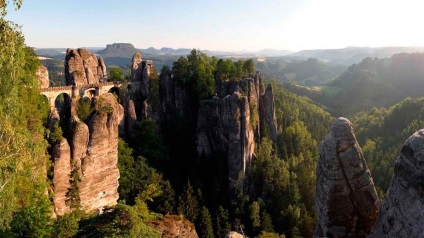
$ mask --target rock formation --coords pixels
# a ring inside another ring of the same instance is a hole
[[[268,85],[263,96],[262,97],[261,104],[262,102],[261,109],[261,115],[264,120],[264,122],[269,130],[271,138],[271,139],[275,144],[277,141],[277,126],[275,112],[275,106],[274,99],[273,90],[271,85]]]
[[[424,237],[424,175],[424,129],[421,129],[406,140],[395,163],[394,175],[391,181],[390,186],[384,199],[381,204],[377,221],[372,234],[368,237],[374,238],[385,237]]]
[[[52,155],[52,159],[54,166],[53,174],[54,172],[53,182],[54,190],[53,201],[55,208],[55,214],[60,216],[68,212],[70,208],[67,204],[68,197],[67,196],[68,191],[71,187],[70,181],[71,171],[71,150],[67,140],[64,138],[53,147]]]
[[[124,115],[124,110],[111,93],[106,93],[99,98],[96,108],[96,111],[89,121],[88,125],[81,121],[77,116],[73,116],[68,123],[71,129],[68,135],[64,135],[64,137],[59,144],[54,145],[52,156],[54,167],[53,181],[54,185],[54,195],[53,199],[55,206],[55,211],[58,216],[70,211],[71,207],[64,201],[73,200],[72,196],[67,192],[71,189],[77,189],[79,194],[80,205],[83,210],[88,212],[95,211],[101,211],[103,207],[115,205],[119,196],[117,189],[118,187],[119,171],[117,167],[118,157],[118,127],[122,123]],[[71,182],[73,173],[77,173],[80,180]],[[52,116],[52,121],[58,116]]]
[[[221,99],[217,97],[209,101],[204,101],[199,113],[198,124],[198,139],[197,148],[199,156],[209,156],[214,152],[218,151],[223,152],[226,156],[228,161],[229,177],[229,194],[235,195],[235,186],[240,174],[244,177],[246,170],[252,159],[255,145],[254,136],[254,132],[250,122],[250,109],[247,97],[242,95],[238,88],[235,92]]]
[[[39,83],[39,85],[41,89],[50,87],[49,86],[49,75],[48,70],[45,66],[39,65],[36,71],[36,75]]]
[[[219,82],[216,87],[217,91],[216,95],[213,99],[202,101],[199,110],[197,122],[197,150],[199,157],[209,157],[216,154],[225,155],[228,162],[229,180],[229,193],[233,203],[235,203],[235,185],[238,179],[244,179],[244,176],[254,155],[255,141],[260,139],[260,125],[266,125],[270,129],[271,139],[276,141],[277,137],[277,126],[274,109],[274,100],[271,84],[263,94],[262,80],[258,72],[254,79],[250,78],[245,78],[237,82],[229,81]],[[161,83],[169,84],[169,78],[161,78]],[[161,108],[167,108],[166,104]]]
[[[148,223],[148,224],[156,229],[160,234],[161,238],[173,238],[177,237],[192,238],[198,238],[197,232],[196,232],[194,224],[187,220],[179,216],[173,215],[166,215],[160,220],[152,221]]]
[[[353,132],[352,125],[348,119],[344,118],[338,118],[331,126],[331,131],[319,145],[320,156],[317,169],[317,187],[316,210],[318,215],[318,219],[313,237],[364,237],[371,233],[374,224],[377,217],[379,201],[370,172],[368,169],[360,147]]]
[[[124,109],[116,100],[112,94],[109,93],[101,96],[97,111],[91,119],[88,125],[90,134],[87,151],[87,156],[81,159],[81,181],[79,187],[81,202],[82,207],[88,210],[93,210],[100,209],[105,206],[115,205],[119,197],[117,189],[118,187],[119,171],[117,167],[118,157],[118,128],[123,119],[124,113]]]
[[[96,84],[103,81],[107,80],[106,67],[102,58],[98,58],[87,50],[83,48],[80,48],[76,50],[72,49],[68,49],[66,53],[65,62],[65,77],[67,85],[77,85]]]
[[[134,95],[133,99],[135,103],[135,110],[139,120],[144,120],[150,118],[155,120],[159,120],[159,110],[158,105],[152,105],[150,95],[150,82],[151,72],[156,70],[153,62],[149,60],[143,62],[141,54],[137,52],[134,55],[132,59],[131,77],[131,81],[140,83]],[[157,77],[156,80],[160,80]],[[154,75],[157,76],[157,74]]]

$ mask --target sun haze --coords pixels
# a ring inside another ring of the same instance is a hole
[[[119,42],[131,42],[137,47],[169,47],[178,48],[183,47],[216,50],[256,50],[268,48],[296,50],[318,48],[333,48],[351,46],[416,46],[424,43],[424,34],[419,30],[424,17],[420,12],[424,4],[419,1],[368,1],[364,0],[346,1],[329,0],[311,1],[270,1],[147,1],[84,1],[80,0],[70,1],[36,0],[38,1],[26,1],[21,10],[16,12],[9,8],[9,19],[21,25],[29,45],[37,47],[56,47],[103,46],[108,43]]]

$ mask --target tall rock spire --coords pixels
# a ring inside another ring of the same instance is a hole
[[[314,237],[364,237],[370,234],[374,225],[378,212],[379,199],[369,170],[353,131],[351,122],[345,118],[338,118],[331,126],[331,131],[319,145],[320,156],[317,169],[317,191],[316,210],[318,215],[318,219],[314,234]]]

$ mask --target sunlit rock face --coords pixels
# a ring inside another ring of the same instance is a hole
[[[50,87],[49,86],[49,75],[48,70],[45,66],[39,65],[36,71],[36,75],[39,83],[39,87],[42,89]]]
[[[95,55],[91,53],[87,50],[83,48],[80,48],[76,50],[72,49],[68,49],[66,53],[65,62],[65,77],[67,85],[79,85],[96,84],[107,80],[106,67],[104,61],[101,57],[99,58]]]
[[[345,118],[338,118],[331,126],[331,131],[319,145],[320,156],[317,169],[317,187],[316,210],[318,215],[318,219],[313,237],[365,237],[371,233],[378,213],[379,199],[369,170],[353,131],[351,122]]]
[[[400,154],[395,163],[394,174],[391,181],[390,186],[382,203],[380,208],[380,212],[373,232],[369,237],[375,238],[384,237],[424,237],[424,129],[421,129],[406,140],[401,150]]]
[[[124,116],[124,107],[118,103],[113,94],[107,93],[99,97],[98,103],[96,107],[96,112],[92,115],[87,124],[83,122],[76,116],[71,117],[67,125],[70,129],[67,135],[57,144],[53,148],[52,159],[54,164],[53,173],[53,199],[56,215],[62,215],[70,211],[77,206],[81,207],[85,212],[101,212],[105,206],[112,206],[116,204],[119,197],[118,190],[118,181],[120,174],[117,166],[118,160],[118,137],[119,125],[123,122]],[[75,193],[68,193],[73,189],[78,190],[78,198],[74,197]],[[75,204],[71,201],[78,201],[80,204]],[[79,178],[77,182],[75,178]]]

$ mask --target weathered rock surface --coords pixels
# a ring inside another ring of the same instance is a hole
[[[137,116],[135,110],[135,108],[133,100],[128,100],[128,105],[127,103],[126,110],[125,123],[127,128],[126,129],[129,136],[132,132],[137,120]]]
[[[388,237],[424,237],[424,156],[424,129],[421,129],[406,140],[401,150],[400,154],[395,163],[394,175],[391,181],[390,186],[384,199],[380,207],[380,212],[375,226],[373,232],[369,237],[373,238]]]
[[[166,215],[163,219],[150,222],[148,224],[153,227],[158,231],[160,232],[162,238],[173,238],[177,237],[192,238],[198,238],[198,236],[194,226],[191,222],[179,216],[171,215]]]
[[[165,73],[161,73],[159,81],[160,85],[160,109],[161,107],[160,118],[163,123],[167,121],[177,112],[187,112],[189,107],[187,91],[185,87],[179,82],[172,79],[170,74]]]
[[[160,109],[155,107],[157,107],[160,105],[153,105],[152,101],[150,97],[150,78],[152,70],[156,70],[153,61],[148,60],[144,62],[140,53],[136,52],[132,58],[131,81],[140,83],[137,88],[133,95],[133,98],[135,106],[135,111],[137,116],[139,120],[145,120],[150,118],[159,121],[159,114]]]
[[[54,193],[53,196],[53,201],[55,208],[54,210],[56,215],[64,215],[70,209],[66,201],[68,200],[67,193],[71,186],[70,182],[71,170],[72,170],[71,163],[71,150],[67,140],[64,137],[60,142],[56,144],[53,148],[52,154],[53,170],[54,175],[53,180]]]
[[[54,185],[54,195],[53,199],[55,206],[55,211],[56,215],[62,215],[70,210],[65,201],[71,199],[68,190],[71,186],[70,181],[72,176],[71,173],[78,173],[80,178],[79,182],[75,183],[79,192],[80,204],[83,210],[87,212],[96,211],[101,211],[103,207],[115,205],[119,197],[118,188],[119,171],[117,166],[118,158],[118,127],[122,123],[124,115],[124,109],[116,100],[112,93],[108,93],[100,96],[96,111],[87,125],[76,116],[71,117],[69,124],[70,129],[69,134],[61,140],[60,144],[54,145],[52,156],[54,167],[53,181]],[[57,123],[58,119],[57,113],[52,113],[50,121],[50,124]]]
[[[124,109],[116,100],[112,94],[108,93],[99,97],[101,102],[96,112],[91,119],[88,125],[90,134],[88,144],[87,155],[81,159],[81,180],[79,184],[79,190],[81,201],[81,206],[87,211],[101,210],[105,206],[115,205],[119,196],[117,189],[118,187],[119,171],[117,167],[118,157],[118,133],[119,125],[123,119],[124,113]]]
[[[39,85],[41,89],[50,87],[49,86],[49,75],[48,70],[45,66],[39,65],[36,71],[36,75],[39,83]]]
[[[199,156],[209,156],[214,152],[218,151],[222,152],[228,158],[229,182],[229,190],[230,196],[235,195],[235,185],[240,172],[244,178],[246,170],[252,159],[255,145],[254,136],[254,132],[250,122],[250,110],[247,96],[242,96],[238,88],[235,92],[221,99],[217,97],[208,101],[204,101],[199,112],[197,131],[198,140],[197,143],[197,149]],[[235,202],[235,196],[232,201]]]
[[[277,141],[277,125],[275,113],[275,104],[274,99],[273,90],[271,85],[268,85],[263,96],[262,95],[261,115],[269,130],[271,138],[271,139],[275,144]]]
[[[379,198],[376,192],[370,172],[368,169],[360,147],[353,132],[352,125],[348,119],[344,118],[338,118],[331,126],[331,131],[319,145],[320,156],[317,169],[317,189],[316,210],[318,215],[318,219],[313,237],[364,237],[371,233],[378,213]]]
[[[138,52],[136,52],[133,57],[132,60],[131,77],[132,80],[135,81],[141,79],[143,70],[142,65],[142,55]]]
[[[80,48],[76,50],[72,49],[68,49],[66,53],[65,62],[65,77],[67,85],[78,85],[95,84],[107,80],[106,67],[102,58],[98,58],[87,50],[83,48]]]
[[[218,82],[216,86],[216,96],[212,99],[201,102],[198,115],[197,124],[197,150],[199,157],[207,157],[215,155],[224,155],[228,161],[229,181],[229,193],[234,203],[235,184],[241,173],[242,179],[244,179],[244,175],[254,155],[255,139],[260,141],[261,133],[260,127],[265,124],[269,129],[272,141],[276,142],[277,138],[277,124],[275,115],[274,98],[271,84],[264,93],[263,91],[262,80],[258,71],[254,78],[245,78],[239,81],[226,81]],[[169,77],[161,77],[161,84],[167,85],[171,83]],[[162,109],[168,109],[168,104],[162,102]],[[164,90],[165,94],[173,94],[168,91]],[[173,88],[168,85],[167,88]]]

